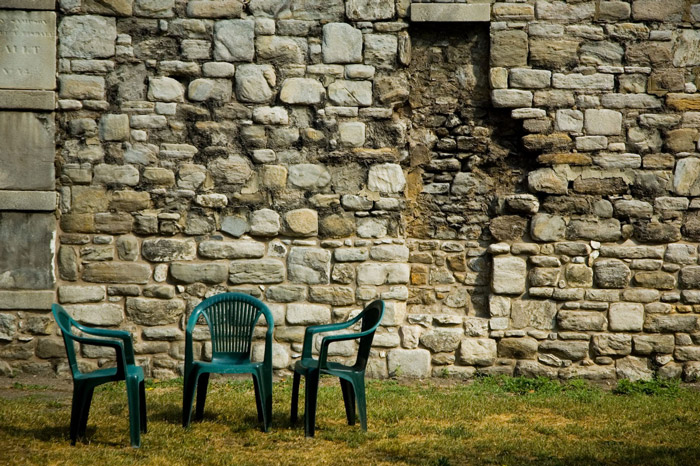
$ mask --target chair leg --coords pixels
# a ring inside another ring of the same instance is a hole
[[[86,429],[90,408],[94,390],[94,387],[91,387],[84,390],[81,409],[80,422],[77,433],[78,437],[84,437]]]
[[[135,448],[139,448],[141,444],[140,435],[141,427],[140,416],[141,412],[140,403],[139,385],[140,381],[136,376],[126,376],[126,382],[127,394],[129,409],[129,420],[130,430],[131,446]]]
[[[263,384],[265,391],[265,395],[263,398],[264,402],[263,405],[265,408],[266,419],[264,421],[265,428],[265,432],[267,432],[271,426],[272,420],[272,401],[273,403],[272,394],[272,376],[270,373],[266,373],[263,378],[264,382]]]
[[[142,433],[147,433],[147,412],[146,408],[145,387],[145,381],[141,381],[139,385],[140,405],[140,429]]]
[[[195,420],[199,421],[203,419],[204,410],[207,394],[209,378],[210,373],[201,374],[197,383],[197,392],[196,405]]]
[[[263,401],[261,396],[259,384],[258,379],[258,374],[252,374],[254,386],[255,397],[258,422],[263,422]]]
[[[298,422],[298,399],[299,395],[300,375],[298,372],[294,372],[293,378],[293,382],[291,402],[291,408],[290,422],[293,426]]]
[[[305,422],[305,433],[306,437],[314,437],[315,431],[315,424],[317,401],[317,397],[320,374],[318,370],[313,370],[308,372],[306,376],[305,399],[305,414],[304,418]]]
[[[365,431],[367,430],[366,397],[366,393],[364,380],[364,376],[355,379],[353,384],[354,388],[360,422],[362,430]]]
[[[183,402],[182,423],[183,427],[188,427],[190,423],[193,400],[197,384],[197,379],[199,374],[195,371],[191,371],[185,374],[183,392]]]
[[[355,406],[355,396],[353,387],[351,383],[346,380],[339,378],[343,395],[348,425],[355,425],[355,415],[356,411]]]
[[[83,401],[85,397],[84,388],[82,385],[74,385],[72,400],[71,417],[69,433],[71,445],[75,445],[82,418]]]

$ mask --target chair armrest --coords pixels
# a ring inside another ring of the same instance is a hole
[[[67,334],[68,338],[83,344],[113,348],[116,352],[117,370],[117,374],[121,377],[126,375],[126,367],[128,360],[126,355],[123,341],[119,340],[78,336],[73,334]]]
[[[375,331],[375,329],[371,329],[363,332],[348,334],[333,335],[327,336],[322,339],[320,352],[319,357],[319,369],[325,369],[327,366],[328,349],[331,343],[350,340],[358,339],[371,334]]]
[[[74,325],[82,332],[91,335],[112,338],[117,338],[123,342],[123,346],[125,357],[125,362],[128,364],[135,365],[135,359],[132,335],[130,332],[122,330],[107,329],[87,327],[76,322]]]
[[[307,327],[305,331],[302,353],[302,358],[307,358],[311,357],[312,351],[313,338],[314,334],[342,330],[354,325],[359,319],[355,318],[355,319],[340,323],[311,326]]]

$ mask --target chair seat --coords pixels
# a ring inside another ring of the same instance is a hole
[[[110,367],[112,368],[101,369],[88,373],[84,373],[76,374],[74,378],[76,380],[102,380],[106,381],[117,380],[122,380],[122,378],[117,376],[117,367]],[[130,365],[125,365],[126,376],[136,376],[138,380],[144,380],[144,373],[142,367]]]
[[[238,374],[253,373],[263,366],[263,362],[231,362],[226,358],[214,358],[211,362],[201,361],[194,361],[192,364],[193,370],[195,367],[197,371],[201,373],[207,372],[211,373],[234,374]]]
[[[351,374],[357,372],[353,367],[339,363],[331,362],[326,363],[326,368],[319,372],[338,376],[341,374]],[[318,360],[314,358],[303,358],[295,363],[294,371],[304,375],[308,373],[309,371],[317,369],[319,364]]]

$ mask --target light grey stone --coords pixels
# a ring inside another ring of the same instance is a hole
[[[538,70],[522,68],[515,68],[510,70],[509,77],[511,87],[519,88],[532,89],[546,88],[550,87],[552,72],[547,70]]]
[[[54,162],[55,154],[55,147],[54,138],[55,130],[53,118],[47,118],[39,114],[27,112],[0,112],[0,137],[4,142],[0,146],[0,190],[43,191],[53,191],[55,186]],[[25,155],[32,154],[31,158]]]
[[[331,102],[336,105],[349,107],[358,106],[364,107],[372,105],[372,81],[360,81],[336,80],[328,86],[328,95]]]
[[[395,11],[393,2],[378,2],[374,0],[347,0],[345,3],[345,11],[348,18],[354,21],[369,21],[384,20],[392,18],[394,15]]]
[[[395,349],[388,352],[387,359],[389,374],[397,376],[412,378],[422,378],[430,376],[430,363],[431,357],[429,351],[424,349],[413,349],[409,350],[401,349]]]
[[[274,97],[274,93],[273,89],[276,84],[276,78],[274,68],[270,65],[259,65],[245,64],[237,66],[235,76],[236,94],[239,100],[243,102],[262,103],[268,102]]]
[[[543,330],[549,330],[553,328],[554,318],[557,312],[557,308],[555,303],[551,301],[529,300],[513,300],[512,307],[510,314],[512,324],[514,328],[533,328]]]
[[[77,321],[88,325],[111,326],[119,325],[124,319],[123,306],[119,304],[103,303],[101,304],[78,304],[65,306],[66,311]]]
[[[232,284],[261,284],[280,283],[285,280],[285,270],[284,263],[275,259],[259,259],[257,260],[236,260],[231,263],[229,270],[230,274],[229,279]]]
[[[609,322],[610,330],[615,331],[641,331],[643,326],[644,318],[644,308],[642,304],[636,303],[613,303],[610,305],[609,316]]]
[[[292,247],[288,257],[288,266],[289,280],[296,283],[317,284],[324,284],[329,283],[330,276],[331,252],[325,249],[306,247]]]
[[[693,66],[700,65],[700,31],[692,30],[682,30],[678,32],[677,43],[673,59],[674,66],[679,67]]]
[[[468,338],[462,340],[459,351],[459,362],[464,365],[483,366],[490,366],[494,364],[496,360],[497,354],[496,342],[492,339],[482,338]]]
[[[624,288],[628,286],[631,275],[629,268],[624,262],[618,259],[600,259],[595,262],[593,266],[594,270],[594,278],[597,286],[603,288]]]
[[[541,192],[549,194],[567,194],[568,190],[568,183],[566,179],[552,169],[548,168],[542,168],[530,172],[528,175],[528,185],[531,191],[537,192]]]
[[[60,57],[81,58],[106,58],[113,57],[115,53],[115,43],[117,35],[115,18],[90,15],[64,16],[57,31],[60,37],[59,52]]]
[[[339,142],[346,147],[360,147],[364,145],[366,137],[366,125],[362,122],[341,122],[338,127],[339,133]]]
[[[533,95],[531,91],[508,89],[494,89],[491,93],[492,102],[495,108],[509,108],[532,107]]]
[[[374,260],[382,262],[408,262],[409,258],[409,250],[406,246],[400,245],[378,245],[370,248],[370,257]]]
[[[325,88],[318,80],[309,78],[289,78],[284,81],[280,93],[280,101],[290,104],[295,104],[312,105],[321,103],[325,96]]]
[[[148,96],[149,100],[167,102],[183,102],[185,89],[183,85],[175,79],[167,77],[160,77],[158,78],[151,78],[149,81]]]
[[[288,181],[291,186],[298,189],[313,190],[320,190],[326,187],[331,182],[331,176],[327,169],[323,165],[315,164],[298,164],[296,165],[292,165],[289,169],[289,176]]]
[[[218,79],[209,79],[201,78],[191,81],[188,88],[188,97],[191,101],[202,102],[209,100],[214,100],[222,102],[227,102],[231,100],[232,94],[232,84],[230,80]]]
[[[323,26],[323,40],[322,47],[324,63],[361,63],[362,59],[363,39],[361,31],[346,23],[330,23]]]
[[[232,20],[224,20],[216,22],[214,28],[214,56],[216,60],[232,62],[245,61],[252,61],[255,55],[254,34],[254,30],[255,22],[251,20],[236,19]]]
[[[364,37],[364,63],[373,66],[378,69],[382,70],[394,70],[396,66],[397,53],[398,49],[398,39],[396,35],[390,34],[366,34]]]
[[[142,254],[145,259],[152,262],[169,262],[177,260],[194,260],[196,257],[196,244],[194,241],[173,239],[168,239],[162,238],[160,239],[147,239],[143,241],[142,248]]]
[[[555,129],[559,131],[571,132],[578,133],[582,131],[584,118],[583,113],[577,110],[572,110],[565,109],[556,111]]]
[[[673,190],[677,195],[686,196],[696,196],[700,195],[700,158],[694,157],[687,157],[677,161],[674,172],[673,185]]]
[[[58,289],[58,298],[60,303],[65,304],[85,303],[94,302],[99,302],[105,299],[106,293],[104,286],[60,286]]]
[[[493,258],[492,281],[492,289],[495,293],[504,294],[512,294],[517,295],[523,293],[525,289],[527,270],[526,263],[521,257],[505,256],[496,256]]]
[[[410,267],[406,264],[382,263],[383,264],[371,263],[365,263],[359,265],[357,269],[357,281],[358,285],[375,285],[377,286],[387,284],[405,284],[409,282],[410,272]]]
[[[490,4],[485,3],[465,4],[463,3],[411,3],[411,22],[489,22],[491,18]]]
[[[542,214],[537,214],[532,217],[530,225],[530,234],[534,240],[544,242],[559,241],[565,238],[566,224],[564,218],[558,215]]]
[[[370,190],[383,193],[398,193],[402,191],[406,184],[406,180],[400,165],[394,164],[384,164],[380,165],[373,165],[369,170],[367,186]]]
[[[18,327],[17,322],[17,316],[10,314],[0,314],[0,341],[8,342],[13,340],[17,332]]]
[[[331,312],[330,307],[326,305],[314,304],[290,303],[287,307],[286,319],[288,324],[295,325],[309,325],[324,324],[329,322],[331,317]]]
[[[232,155],[227,158],[218,158],[210,162],[208,166],[210,172],[215,180],[223,184],[234,185],[244,184],[253,174],[250,161],[246,158],[236,155]]]
[[[256,236],[274,236],[279,233],[281,226],[281,220],[279,214],[273,210],[269,209],[262,209],[254,211],[251,215],[250,224],[250,234]]]
[[[184,283],[196,283],[217,284],[227,281],[229,269],[227,265],[222,263],[209,263],[203,264],[180,262],[175,262],[170,265],[170,274],[176,281]]]
[[[601,109],[585,109],[585,126],[587,134],[592,135],[614,135],[621,134],[622,130],[622,113],[613,110]]]

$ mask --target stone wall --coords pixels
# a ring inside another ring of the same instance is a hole
[[[473,377],[478,372],[602,379],[680,376],[693,380],[700,369],[700,270],[697,241],[700,237],[700,170],[700,96],[697,92],[700,4],[678,0],[414,3],[398,0],[61,0],[57,7],[57,89],[55,181],[59,195],[55,279],[44,261],[29,275],[21,275],[24,255],[0,243],[0,263],[14,276],[25,276],[56,292],[55,298],[81,322],[132,330],[139,361],[154,378],[176,377],[181,371],[186,316],[204,297],[227,290],[249,292],[267,302],[275,316],[274,367],[282,374],[295,362],[306,325],[344,320],[375,298],[385,299],[388,311],[375,339],[370,375]],[[62,344],[45,311],[23,305],[22,288],[14,285],[0,312],[0,372],[66,373]],[[0,211],[0,239],[22,229],[25,206],[8,222]],[[85,366],[111,364],[111,354],[83,347]],[[353,345],[339,344],[332,353],[341,360],[352,354]],[[211,350],[205,340],[197,340],[197,351],[205,358]]]

